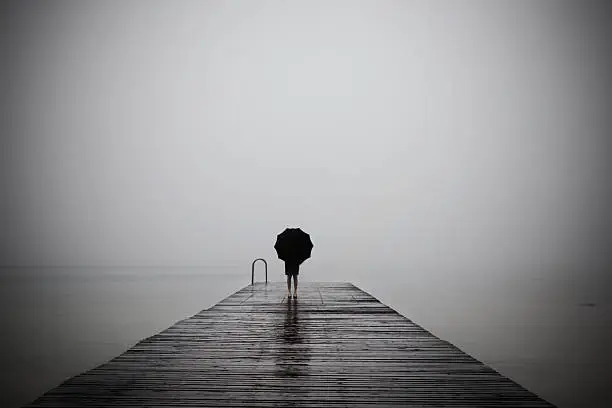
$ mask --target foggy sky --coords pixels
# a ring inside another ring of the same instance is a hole
[[[606,250],[611,237],[609,135],[611,126],[609,12],[604,2],[519,1],[232,1],[141,1],[69,2],[6,2],[2,10],[3,66],[0,261],[3,265],[248,265],[256,256],[274,260],[274,237],[288,226],[299,226],[310,233],[315,246],[308,269],[330,271],[339,265],[394,266],[408,270],[419,268],[450,272],[472,267],[495,271],[553,269],[560,272],[601,274],[610,265]]]

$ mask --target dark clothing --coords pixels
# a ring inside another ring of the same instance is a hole
[[[299,273],[299,265],[298,263],[288,262],[286,260],[285,265],[285,274],[288,276],[297,276]]]

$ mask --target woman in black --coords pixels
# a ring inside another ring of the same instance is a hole
[[[292,298],[291,289],[291,279],[293,276],[294,286],[294,291],[293,298],[297,298],[298,277],[299,271],[299,263],[294,261],[285,261],[285,273],[287,277],[288,298]]]

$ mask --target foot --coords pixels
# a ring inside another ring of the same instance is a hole
[[[293,298],[297,298],[297,292],[295,292],[293,296]]]
[[[291,292],[288,292],[287,294],[287,298],[290,298],[288,299],[292,298],[292,296]]]

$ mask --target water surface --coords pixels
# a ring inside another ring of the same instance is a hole
[[[325,274],[303,267],[300,279],[313,281],[336,280],[351,281],[400,313],[494,368],[539,395],[563,408],[607,407],[611,399],[607,370],[612,362],[607,344],[612,344],[612,308],[604,292],[572,281],[560,286],[559,279],[543,275],[527,278],[474,276],[467,273],[438,279],[435,274],[414,272],[409,274],[336,269],[332,280]],[[209,267],[205,268],[87,268],[5,269],[0,277],[1,323],[5,334],[0,338],[3,369],[0,380],[2,407],[18,407],[68,378],[105,362],[126,350],[139,341],[164,329],[176,322],[209,307],[250,283],[250,269],[239,267]],[[270,271],[270,280],[282,280],[283,276],[281,267]]]

